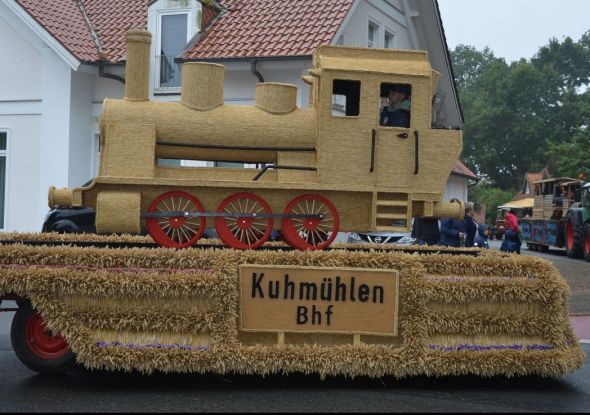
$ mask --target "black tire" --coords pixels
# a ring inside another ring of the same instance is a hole
[[[571,216],[568,216],[565,227],[566,251],[568,258],[583,258],[583,226],[576,226],[572,220]]]
[[[74,222],[70,220],[64,219],[65,220],[60,220],[54,224],[51,228],[51,232],[52,231],[60,233],[81,233],[79,228]]]
[[[585,224],[583,229],[584,229],[583,235],[584,239],[583,238],[584,246],[584,257],[586,261],[590,261],[590,222]]]
[[[42,321],[38,313],[32,308],[30,304],[25,304],[18,309],[13,319],[11,329],[11,340],[14,351],[21,362],[30,369],[41,374],[60,374],[68,371],[74,368],[76,364],[75,356],[64,341],[58,336],[44,334],[44,338],[50,340],[44,344],[36,343],[38,336],[31,335],[31,331],[35,331],[36,326],[36,334],[39,334],[39,325]]]
[[[531,251],[536,251],[536,244],[531,243],[527,243],[527,249]]]

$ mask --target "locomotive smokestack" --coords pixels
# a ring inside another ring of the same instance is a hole
[[[149,88],[149,62],[151,39],[151,33],[147,31],[132,29],[127,31],[126,39],[127,41],[127,57],[125,71],[125,99],[131,101],[147,101]]]
[[[223,105],[224,101],[224,66],[217,64],[191,62],[184,63],[182,67],[183,77],[181,95],[181,101],[184,106],[191,109],[201,111],[208,111]]]

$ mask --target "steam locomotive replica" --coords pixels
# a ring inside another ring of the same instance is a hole
[[[92,207],[96,212],[95,224],[97,233],[123,233],[138,234],[146,230],[160,246],[183,249],[197,243],[207,228],[214,227],[224,244],[237,249],[254,249],[267,242],[273,230],[280,230],[286,242],[298,250],[324,249],[331,244],[339,231],[409,231],[412,217],[462,217],[464,209],[461,203],[446,203],[441,201],[446,182],[462,147],[461,130],[432,128],[432,102],[440,75],[430,67],[427,52],[371,49],[324,45],[314,53],[312,70],[303,79],[310,88],[309,108],[297,108],[297,87],[278,83],[259,83],[256,88],[255,106],[224,106],[224,67],[218,64],[189,62],[182,65],[181,102],[157,102],[149,100],[148,91],[151,33],[132,29],[127,35],[127,49],[125,99],[105,99],[100,120],[101,151],[99,173],[88,186],[70,189],[49,188],[49,206]],[[382,101],[391,85],[402,85],[411,92],[411,118],[409,128],[381,126],[379,122]],[[170,159],[246,163],[257,168],[198,167],[172,166],[161,161]]]

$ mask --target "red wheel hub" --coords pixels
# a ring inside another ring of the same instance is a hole
[[[26,342],[28,347],[34,354],[43,359],[56,359],[62,357],[69,351],[69,347],[65,339],[59,335],[53,335],[46,327],[40,315],[36,312],[28,321],[26,327]]]
[[[584,239],[584,252],[586,256],[590,255],[590,232],[586,232]]]
[[[182,228],[185,222],[184,217],[172,217],[170,218],[169,219],[169,223],[172,228]]]
[[[318,229],[321,219],[314,218],[304,219],[303,227],[307,230],[314,230]]]
[[[566,229],[566,237],[567,239],[566,243],[568,251],[569,250],[573,250],[574,242],[573,229],[573,225],[569,222],[567,222]]]
[[[249,217],[239,217],[237,221],[237,225],[239,229],[243,230],[247,230],[248,229],[252,226],[253,222],[253,218]]]

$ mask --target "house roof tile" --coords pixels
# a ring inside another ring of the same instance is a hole
[[[457,159],[451,173],[467,177],[472,179],[477,180],[479,179],[477,175],[470,170],[462,161],[458,160]]]
[[[283,0],[227,0],[220,3],[227,9],[210,28],[187,52],[182,58],[189,60],[261,57],[310,56],[316,48],[323,44],[330,44],[353,4],[353,0],[316,0],[312,3],[308,0],[291,0],[287,2]]]
[[[83,14],[76,1],[72,0],[16,0],[19,5],[35,20],[51,34],[56,40],[79,60],[84,61],[93,61],[98,59],[98,51]]]
[[[118,62],[124,57],[126,48],[125,41],[125,33],[129,28],[142,29],[147,29],[147,10],[149,0],[16,0],[19,5],[69,51],[73,55],[80,61],[91,62],[102,60],[107,60],[111,62]],[[94,38],[93,34],[97,37],[98,45]]]
[[[149,0],[84,0],[86,11],[95,31],[99,38],[101,43],[103,53],[106,55],[106,59],[112,62],[118,62],[122,60],[126,53],[126,33],[128,29],[147,29],[147,12]]]

